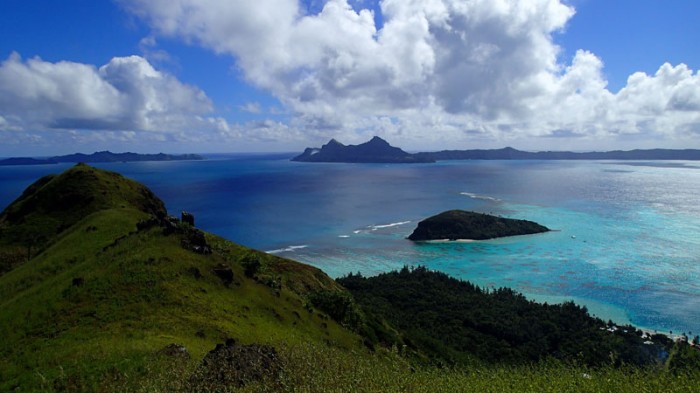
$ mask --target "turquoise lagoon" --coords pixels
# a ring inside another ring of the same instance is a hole
[[[662,332],[699,334],[700,326],[700,163],[676,161],[657,162],[569,161],[453,161],[416,165],[338,164],[292,163],[287,155],[219,155],[204,161],[96,164],[143,182],[164,199],[171,213],[186,210],[194,212],[199,227],[245,245],[317,266],[335,277],[356,271],[368,275],[408,266],[423,265],[489,288],[509,286],[536,300],[551,302],[574,300],[599,317]],[[464,209],[536,221],[555,230],[549,233],[476,242],[416,243],[405,240],[419,220],[447,209]],[[0,167],[0,205],[5,206],[34,180],[45,173],[59,172],[68,166]]]

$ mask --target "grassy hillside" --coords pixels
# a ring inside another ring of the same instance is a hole
[[[137,222],[164,214],[163,204],[146,189],[118,175],[79,165],[61,175],[39,181],[4,213],[6,231],[14,234],[33,226],[46,235],[61,227],[56,235],[47,237],[47,246],[39,254],[0,277],[0,378],[0,391],[14,390],[31,391],[40,387],[61,390],[97,390],[119,379],[127,379],[136,386],[160,371],[150,369],[163,362],[157,351],[172,343],[184,345],[195,361],[228,337],[242,343],[296,344],[311,342],[343,348],[360,348],[361,339],[309,306],[306,295],[318,291],[342,291],[337,284],[318,269],[251,250],[211,235],[205,235],[212,254],[200,254],[183,247],[190,228],[168,234],[159,224],[137,231]],[[64,197],[54,198],[51,186],[63,192],[70,190],[78,205],[72,206]],[[215,270],[226,271],[229,267],[232,278],[215,274]],[[42,211],[46,212],[48,228],[42,226]],[[252,260],[256,268],[245,273]],[[55,212],[50,205],[55,200],[58,208]],[[123,192],[111,196],[116,189]]]
[[[119,208],[124,209],[129,208],[151,215],[162,217],[166,213],[164,205],[148,188],[132,180],[126,179],[116,173],[98,170],[83,164],[79,164],[61,174],[42,177],[24,191],[22,195],[5,209],[0,215],[0,275],[42,251],[64,234],[64,231],[94,212],[109,209]]]
[[[239,391],[258,392],[326,392],[579,391],[697,391],[700,385],[696,354],[687,346],[675,348],[670,357],[679,366],[667,371],[662,367],[645,368],[605,365],[596,368],[551,359],[510,365],[499,361],[497,352],[490,363],[476,358],[466,367],[431,361],[440,357],[441,346],[409,345],[420,340],[409,334],[396,315],[410,321],[412,314],[385,314],[385,306],[367,307],[362,312],[350,292],[316,268],[252,250],[198,230],[167,216],[162,202],[145,187],[115,174],[79,164],[62,174],[40,179],[0,215],[0,250],[18,257],[0,278],[0,391],[115,391],[142,392]],[[438,325],[426,342],[435,342],[444,331]],[[400,285],[418,285],[407,280]],[[442,309],[437,314],[452,315]]]

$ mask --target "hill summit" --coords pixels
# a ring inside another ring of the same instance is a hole
[[[60,174],[44,176],[31,185],[0,214],[0,275],[22,260],[15,255],[19,245],[21,254],[36,254],[55,242],[60,236],[62,232],[88,216],[99,211],[110,209],[134,209],[142,213],[158,217],[165,217],[166,211],[164,203],[147,188],[141,184],[123,177],[116,173],[97,169],[84,164],[78,164]]]
[[[427,163],[434,162],[433,158],[417,156],[406,152],[399,148],[391,146],[388,142],[375,135],[370,141],[357,145],[345,145],[334,139],[331,140],[320,148],[308,148],[301,154],[293,158],[292,161],[309,162],[328,162],[351,163]]]

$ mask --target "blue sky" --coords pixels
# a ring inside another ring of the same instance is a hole
[[[570,56],[577,49],[589,50],[599,56],[605,63],[604,72],[608,79],[610,89],[615,92],[624,86],[629,75],[639,70],[651,74],[655,73],[661,64],[668,62],[674,65],[685,63],[696,72],[700,66],[700,47],[697,41],[692,38],[700,34],[700,3],[690,0],[674,0],[670,1],[650,0],[619,0],[611,1],[589,0],[571,2],[576,6],[576,14],[569,23],[565,33],[556,38]]]
[[[0,11],[0,156],[36,156],[100,150],[154,152],[294,151],[335,138],[345,143],[359,143],[376,134],[408,150],[495,148],[508,145],[527,150],[595,150],[664,147],[700,147],[700,51],[698,46],[700,3],[694,1],[510,0],[382,0],[306,0],[217,1],[213,0],[65,0],[3,0]]]

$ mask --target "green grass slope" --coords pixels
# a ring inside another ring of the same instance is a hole
[[[361,339],[309,305],[308,295],[320,291],[343,291],[340,286],[318,269],[248,249],[212,235],[205,235],[212,254],[200,254],[181,246],[189,230],[167,234],[159,225],[137,230],[137,222],[165,213],[161,202],[146,189],[120,176],[80,165],[61,175],[37,183],[6,211],[4,229],[13,234],[33,227],[44,234],[64,228],[49,239],[43,251],[0,277],[0,391],[68,390],[79,391],[113,390],[116,385],[130,391],[173,367],[172,360],[158,354],[160,350],[170,343],[184,344],[191,356],[190,368],[218,343],[234,337],[238,342],[293,345],[309,342],[346,348],[361,348]],[[55,197],[50,186],[61,192],[72,190],[77,206]],[[223,279],[214,272],[224,265],[231,269],[232,280]],[[61,210],[50,210],[51,201],[56,201]],[[49,225],[48,231],[42,225],[42,213]]]

